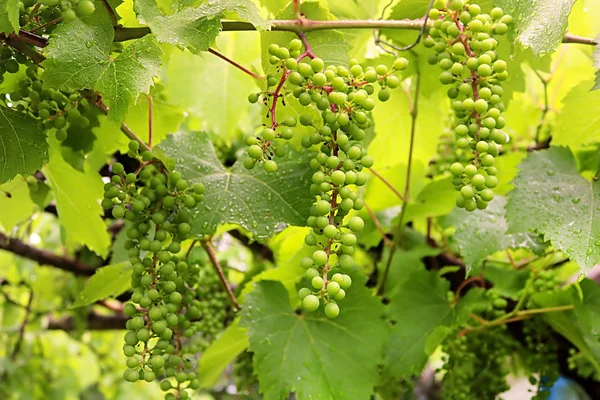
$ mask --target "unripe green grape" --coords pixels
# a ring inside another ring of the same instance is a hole
[[[383,88],[379,91],[378,95],[378,99],[383,102],[385,102],[389,99],[391,95],[389,91],[385,88]]]
[[[325,66],[323,60],[317,57],[317,58],[312,59],[310,63],[311,67],[314,72],[319,72],[323,70]]]
[[[482,165],[486,167],[489,167],[493,165],[494,163],[494,158],[492,155],[488,154],[487,154],[480,158],[480,160]]]
[[[334,299],[339,301],[344,299],[346,295],[346,293],[344,289],[340,289],[340,290],[337,294],[333,296]]]
[[[324,311],[326,316],[331,319],[335,318],[339,315],[340,309],[339,311],[339,307],[336,303],[330,302],[325,306]]]
[[[480,153],[484,153],[488,151],[489,147],[488,143],[484,141],[479,141],[476,145],[476,150]]]
[[[311,284],[313,288],[318,289],[322,288],[324,281],[322,277],[320,276],[316,276],[311,279]]]
[[[354,262],[353,257],[347,254],[342,254],[344,255],[341,255],[338,261],[340,266],[343,270],[347,270],[352,268],[354,266]]]
[[[486,187],[491,189],[496,187],[498,183],[498,179],[494,176],[492,175],[488,175],[486,178],[486,184],[485,182]]]
[[[353,217],[349,220],[348,225],[349,229],[353,231],[354,232],[361,232],[364,227],[364,222],[361,217],[354,216],[356,217]]]
[[[484,176],[480,174],[475,174],[471,179],[471,183],[477,190],[481,190],[485,188],[485,178]]]
[[[310,280],[312,280],[314,277],[319,276],[319,271],[315,268],[308,268],[305,272],[304,276]]]
[[[455,176],[460,176],[463,174],[464,170],[463,164],[456,162],[450,166],[450,172]]]
[[[476,208],[477,210],[477,204],[475,200],[471,199],[466,199],[464,205],[465,210],[469,211],[470,212],[475,210]]]
[[[259,94],[257,93],[251,93],[248,97],[248,101],[253,104],[257,102],[259,99]]]
[[[312,294],[311,290],[307,288],[301,288],[298,292],[298,296],[300,300],[302,300],[306,297]]]
[[[465,199],[470,199],[474,197],[475,193],[475,192],[472,186],[466,185],[468,186],[463,186],[460,191],[461,196]]]
[[[307,311],[309,312],[313,312],[317,310],[319,308],[320,302],[317,296],[310,294],[303,298],[302,303],[303,308]]]
[[[316,250],[312,255],[312,259],[314,263],[318,266],[321,266],[326,264],[327,260],[327,254],[325,251],[321,250]]]
[[[93,14],[95,10],[95,7],[93,2],[88,0],[81,0],[77,3],[76,10],[76,14],[80,17],[84,17],[89,16]]]
[[[453,83],[455,78],[454,77],[452,73],[450,72],[445,71],[440,74],[439,79],[441,83],[446,85],[447,84]],[[491,75],[491,71],[490,69],[490,73]]]
[[[303,77],[299,72],[295,71],[289,75],[287,80],[292,84],[295,85],[299,85],[303,82],[304,78]]]
[[[327,225],[323,230],[323,235],[328,238],[333,238],[337,235],[338,231],[336,227],[333,225]]]
[[[487,64],[482,64],[477,68],[477,72],[480,76],[484,77],[488,77],[492,75],[492,68]]]
[[[307,269],[312,267],[314,263],[313,264],[313,260],[309,257],[303,257],[301,260],[300,264],[302,268]]]

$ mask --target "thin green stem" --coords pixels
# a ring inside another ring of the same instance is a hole
[[[406,179],[403,197],[403,204],[396,227],[394,231],[394,239],[392,248],[390,249],[389,256],[384,271],[378,284],[377,294],[381,295],[384,291],[384,286],[396,251],[401,241],[403,234],[404,222],[408,201],[410,197],[410,183],[412,170],[413,154],[416,131],[416,127],[418,112],[418,103],[419,99],[421,75],[419,70],[417,69],[415,76],[415,94],[410,108],[411,124],[411,128],[409,146],[409,150],[407,166]]]
[[[212,265],[217,273],[222,284],[231,302],[235,306],[235,311],[239,311],[241,308],[234,293],[233,292],[228,282],[217,258],[216,253],[210,239],[202,240],[202,245],[208,255]]]

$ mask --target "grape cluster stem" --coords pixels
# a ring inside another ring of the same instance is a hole
[[[238,301],[229,284],[226,278],[218,260],[213,246],[210,239],[202,240],[202,245],[208,255],[212,265],[217,273],[222,284],[231,302],[235,308],[234,312],[235,311],[239,311],[241,308]]]

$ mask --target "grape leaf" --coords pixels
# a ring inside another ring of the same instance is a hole
[[[578,263],[583,272],[589,271],[596,263],[600,262],[600,215],[597,211],[600,207],[600,183],[588,181],[578,174],[577,163],[570,149],[566,147],[552,147],[546,150],[530,153],[519,165],[520,170],[513,182],[515,187],[509,194],[509,200],[506,206],[506,218],[509,222],[508,233],[534,231],[542,234],[546,240],[551,240],[556,247],[568,254],[571,259]]]
[[[434,332],[439,326],[451,326],[454,321],[454,311],[448,299],[449,282],[439,276],[437,272],[421,269],[408,274],[398,287],[394,296],[390,299],[389,316],[395,323],[390,333],[384,352],[384,376],[408,376],[421,370],[429,356],[425,351],[428,336]]]
[[[37,170],[41,168],[44,163],[48,161],[48,146],[43,132],[39,126],[38,121],[22,113],[0,106],[0,156],[0,183],[6,182],[12,179],[18,174],[25,176],[32,174]]]
[[[103,196],[103,183],[99,174],[86,163],[83,172],[76,170],[61,157],[60,144],[52,138],[50,149],[51,156],[50,161],[44,169],[44,174],[48,179],[53,192],[60,222],[66,232],[66,242],[72,248],[79,244],[85,245],[91,250],[102,256],[107,256],[110,240],[102,217],[103,211],[99,203]]]
[[[568,18],[575,1],[576,0],[548,0],[542,1],[520,0],[496,0],[495,3],[503,9],[508,14],[512,15],[514,19],[514,30],[517,36],[517,40],[526,48],[530,48],[536,56],[553,51],[562,41],[563,36],[567,28]]]
[[[20,27],[19,20],[19,0],[4,0],[0,2],[0,33],[4,33],[9,34],[9,33],[18,32]]]
[[[419,193],[414,201],[409,203],[406,211],[405,220],[409,221],[416,218],[435,217],[446,215],[454,209],[455,205],[455,200],[457,195],[456,191],[451,183],[451,178],[444,178],[430,181]]]
[[[325,317],[322,310],[306,315],[297,315],[290,306],[287,291],[279,282],[261,281],[248,296],[242,311],[241,325],[248,328],[250,350],[254,352],[254,367],[258,374],[260,389],[266,400],[286,398],[293,391],[299,399],[313,398],[343,400],[353,400],[370,399],[373,388],[377,381],[377,366],[387,328],[382,317],[382,304],[363,286],[364,279],[356,278],[345,299],[340,303],[341,313],[335,320]]]
[[[220,376],[227,366],[240,354],[248,347],[247,329],[239,326],[239,319],[236,319],[220,335],[203,353],[199,361],[198,376],[202,388],[210,388],[216,384]]]
[[[18,175],[12,180],[4,184],[0,185],[0,210],[10,210],[10,212],[4,212],[0,213],[0,227],[4,229],[4,232],[10,232],[17,224],[30,216],[36,208],[36,204],[31,200],[29,186],[26,181],[22,176]]]
[[[236,162],[230,170],[226,169],[218,159],[207,135],[199,132],[171,134],[159,145],[167,157],[175,161],[175,169],[181,172],[183,177],[192,183],[201,182],[206,186],[205,200],[198,206],[198,212],[191,222],[193,234],[206,235],[213,233],[218,225],[225,223],[239,224],[258,238],[266,238],[287,225],[304,226],[312,201],[308,188],[312,174],[306,157],[298,154],[291,150],[286,156],[278,159],[278,172],[271,174],[266,173],[260,164],[250,171],[244,167],[241,159]]]
[[[110,107],[109,118],[115,123],[123,120],[130,106],[135,103],[140,93],[148,93],[154,77],[159,73],[162,51],[156,42],[153,35],[148,35],[127,46],[117,57],[110,55],[114,36],[114,29],[105,11],[98,10],[91,16],[77,19],[67,24],[60,24],[51,36],[46,51],[46,60],[43,64],[45,71],[43,75],[44,84],[59,90],[70,91],[91,89],[99,91]]]
[[[503,196],[496,196],[489,204],[485,210],[478,210],[471,212],[456,208],[449,217],[455,222],[456,231],[453,244],[454,250],[461,254],[466,265],[468,274],[475,268],[479,266],[487,256],[506,249],[528,249],[537,254],[542,254],[546,247],[538,240],[537,235],[526,231],[507,234],[508,224],[505,217],[505,206],[507,202]]]
[[[76,301],[72,304],[71,308],[75,308],[92,304],[99,300],[101,300],[118,295],[131,288],[131,265],[127,262],[123,262],[118,264],[110,265],[97,269],[95,274],[88,279],[83,288],[77,297]]]
[[[201,3],[198,7],[186,7],[170,15],[164,15],[155,0],[137,0],[134,7],[141,23],[148,25],[159,41],[187,48],[194,53],[208,50],[213,44],[221,29],[220,19],[229,13],[235,13],[240,18],[248,21],[258,28],[268,29],[270,25],[260,17],[258,8],[249,0],[235,0],[209,1]]]
[[[564,99],[564,106],[558,116],[553,134],[552,145],[567,145],[575,147],[600,141],[600,114],[598,110],[600,106],[600,91],[589,91],[593,83],[589,81],[585,81],[572,89]]]
[[[597,337],[600,326],[600,288],[596,282],[589,279],[585,279],[579,283],[582,297],[575,286],[570,286],[564,290],[556,292],[542,292],[533,296],[533,301],[541,307],[557,307],[574,305],[574,309],[564,311],[543,313],[542,318],[555,330],[573,343],[592,364],[596,370],[600,373],[600,343]]]

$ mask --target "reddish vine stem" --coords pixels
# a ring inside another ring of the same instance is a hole
[[[148,145],[135,134],[125,123],[121,123],[120,129],[129,139],[137,141],[144,150],[150,151],[152,149]],[[106,116],[108,113],[109,109],[106,105],[99,97],[95,104]]]
[[[148,146],[151,150],[152,149],[153,141],[153,98],[149,94],[148,99],[149,106],[148,125]]]
[[[108,2],[107,0],[101,0],[108,13],[111,20],[111,22],[114,27],[118,26],[118,18],[115,12]]]
[[[276,118],[276,110],[278,99],[282,96],[281,91],[285,82],[291,71],[286,67],[284,61],[282,64],[283,73],[277,86],[275,90],[272,94],[273,96],[273,100],[269,111],[271,119],[271,129],[276,129],[278,125]],[[309,44],[305,51],[296,58],[296,61],[299,61],[306,57],[310,57],[311,59],[316,58]]]
[[[375,214],[372,210],[368,205],[369,204],[365,203],[364,206],[367,212],[375,225],[377,230],[379,231],[386,246],[393,246],[393,245],[392,241],[388,238],[380,222]]]
[[[208,255],[211,262],[219,277],[224,288],[225,289],[230,300],[234,306],[236,311],[240,310],[241,308],[226,278],[218,260],[213,246],[212,245],[211,241],[208,239],[202,241],[202,245]]]
[[[265,77],[257,74],[251,71],[245,67],[231,59],[219,52],[209,47],[208,52],[220,58],[230,64],[234,66],[255,79],[263,80],[267,79]]]
[[[375,170],[373,168],[369,168],[369,171],[375,176],[383,182],[400,200],[404,202],[406,201],[404,196],[388,181],[381,175]]]
[[[30,289],[28,302],[25,309],[25,314],[22,322],[19,327],[17,342],[16,342],[10,357],[12,361],[15,360],[18,353],[19,353],[24,337],[26,325],[27,325],[31,312],[34,295],[32,290]]]
[[[31,30],[31,33],[33,33],[46,28],[50,26],[54,25],[62,21],[63,19],[62,15],[50,21]]]
[[[465,280],[460,284],[455,293],[454,304],[456,304],[461,295],[463,289],[469,284],[474,282],[478,282],[479,283],[481,287],[485,288],[485,281],[482,277],[478,276],[474,276]]]

